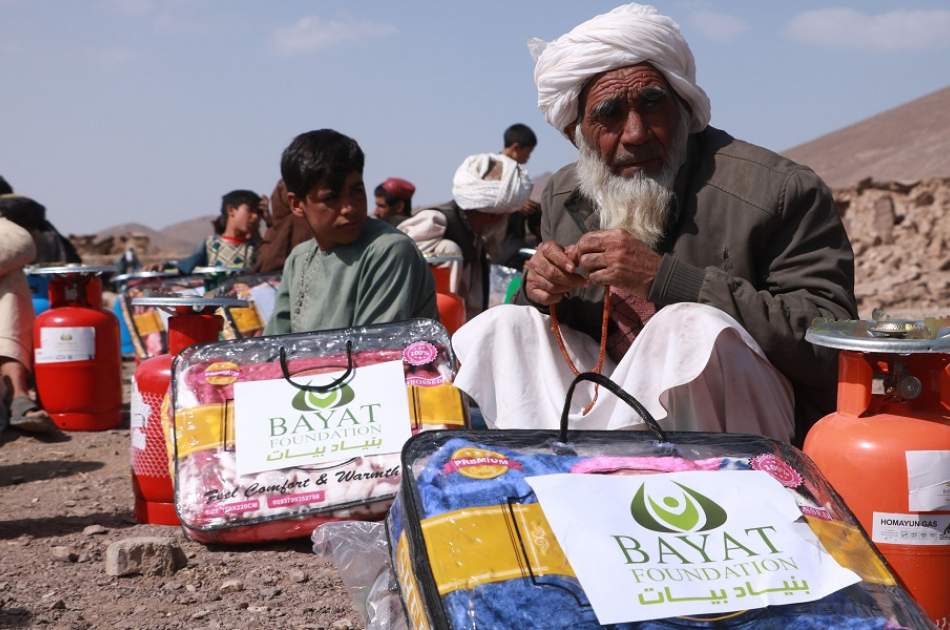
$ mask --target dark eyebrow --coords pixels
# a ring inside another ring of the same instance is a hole
[[[638,96],[638,100],[647,101],[653,101],[658,100],[667,96],[668,92],[664,87],[657,85],[650,85],[652,86],[647,86],[640,90]]]
[[[592,108],[590,114],[592,118],[604,120],[608,119],[618,112],[622,107],[625,100],[621,97],[612,97],[602,101]]]

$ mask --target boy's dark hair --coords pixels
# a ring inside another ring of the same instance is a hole
[[[13,194],[14,191],[12,187],[2,175],[0,175],[0,195]]]
[[[249,205],[252,209],[257,210],[261,199],[259,195],[253,191],[240,189],[227,192],[222,198],[221,210],[219,216],[214,219],[212,223],[217,234],[223,234],[226,229],[229,208],[237,208],[244,204]]]
[[[517,123],[510,126],[504,133],[503,141],[504,143],[504,148],[508,148],[515,144],[527,147],[536,147],[538,142],[535,133],[525,124]]]
[[[303,133],[297,136],[283,152],[281,160],[281,174],[288,191],[300,198],[304,197],[317,185],[323,183],[335,192],[340,190],[347,175],[355,171],[362,173],[365,159],[363,151],[355,140],[332,129],[322,129]]]

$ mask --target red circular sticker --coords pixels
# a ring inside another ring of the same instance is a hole
[[[803,480],[799,473],[782,459],[772,454],[768,453],[757,456],[750,460],[750,465],[752,469],[766,472],[779,482],[784,486],[790,488],[795,488],[801,485]]]
[[[405,362],[413,366],[423,366],[433,362],[436,358],[438,353],[437,348],[431,343],[424,341],[418,341],[412,343],[404,349],[403,356]]]

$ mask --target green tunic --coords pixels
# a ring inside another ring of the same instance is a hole
[[[328,251],[321,250],[313,239],[300,244],[293,249],[285,263],[273,313],[264,331],[266,335],[314,331],[393,322],[420,317],[438,320],[433,276],[425,260],[411,239],[383,221],[369,218],[357,240],[350,244],[338,246]]]

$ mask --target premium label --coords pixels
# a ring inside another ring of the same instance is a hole
[[[492,479],[500,476],[512,469],[521,469],[521,464],[500,453],[472,447],[467,447],[455,451],[442,470],[447,473],[457,472],[462,475],[474,479]]]

